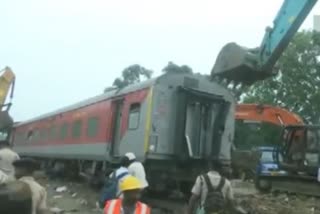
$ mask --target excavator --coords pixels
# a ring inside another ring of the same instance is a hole
[[[249,125],[253,124],[252,128],[253,127],[259,130],[262,127],[258,124],[270,124],[278,130],[283,129],[287,126],[292,125],[299,125],[304,126],[304,120],[298,115],[283,108],[269,105],[255,104],[241,104],[237,104],[235,114],[235,118],[237,122],[237,126],[241,126],[243,124],[249,124]],[[239,148],[237,149],[241,149],[246,146],[241,144],[241,142],[236,142],[234,146]],[[258,141],[254,146],[261,145]],[[240,127],[238,132],[244,131]],[[268,145],[270,145],[275,142],[269,142]],[[299,133],[300,137],[304,133]],[[264,136],[259,136],[262,137]]]
[[[271,127],[275,129],[276,134],[287,126],[292,125],[304,125],[304,122],[302,118],[296,114],[287,110],[287,109],[269,105],[255,104],[243,104],[237,104],[236,109],[235,115],[236,123],[236,136],[241,135],[240,139],[236,138],[234,144],[234,148],[232,154],[232,163],[234,175],[238,175],[244,180],[249,179],[254,177],[256,165],[261,156],[260,152],[252,152],[261,145],[265,146],[274,144],[280,142],[264,142],[270,140],[270,139],[263,140],[264,136],[254,131],[255,130],[260,128],[262,124],[271,124]],[[253,131],[255,136],[259,135],[258,138],[251,139]],[[254,130],[249,129],[249,133],[247,133],[248,129],[251,126],[255,127]],[[262,131],[265,131],[266,126],[262,126]],[[246,132],[243,133],[242,126],[244,126]],[[249,127],[246,125],[244,124],[249,124]],[[300,137],[302,134],[300,132]]]
[[[7,139],[10,135],[9,133],[14,123],[12,118],[9,114],[9,111],[12,104],[11,105],[11,100],[13,96],[15,83],[15,75],[13,71],[12,71],[10,67],[6,67],[0,71],[0,140],[7,140]],[[8,103],[6,103],[6,100],[9,94],[10,92],[10,99]],[[10,91],[11,88],[11,93]]]
[[[295,125],[300,125],[304,124],[304,122],[302,118],[296,114],[287,110],[283,108],[273,106],[269,105],[253,104],[238,104],[236,107],[235,118],[236,120],[240,120],[249,122],[253,121],[254,122],[265,122],[280,126]]]
[[[211,71],[211,79],[218,82],[228,85],[232,84],[234,87],[249,86],[258,81],[264,80],[278,74],[274,68],[276,63],[309,13],[317,2],[317,0],[284,0],[284,1],[273,22],[273,27],[267,27],[265,34],[260,45],[255,48],[249,48],[241,46],[234,42],[226,44],[221,50]],[[265,178],[273,183],[277,183],[287,191],[299,192],[314,195],[320,195],[319,187],[320,177],[319,163],[320,161],[319,152],[320,145],[319,141],[320,126],[315,126],[299,124],[287,126],[283,129],[283,136],[280,140],[280,142],[275,150],[275,158],[280,156],[284,158],[276,158],[280,169],[287,170],[289,173],[284,176],[270,176]],[[302,133],[304,137],[298,137]]]

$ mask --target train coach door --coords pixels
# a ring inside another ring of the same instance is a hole
[[[112,102],[112,115],[113,113],[112,126],[113,128],[111,133],[112,139],[111,156],[116,157],[120,155],[119,150],[120,143],[121,139],[121,123],[122,119],[123,101],[125,100],[121,99],[117,99]]]

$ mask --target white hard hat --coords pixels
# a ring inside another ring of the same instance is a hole
[[[126,157],[130,160],[129,161],[135,160],[136,158],[135,154],[131,152],[127,153],[126,152],[125,157]]]

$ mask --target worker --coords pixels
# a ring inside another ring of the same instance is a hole
[[[142,185],[143,190],[144,189],[148,187],[148,183],[146,179],[146,175],[144,167],[142,163],[136,160],[136,157],[134,153],[128,152],[130,153],[126,153],[124,158],[125,164],[127,167],[130,175],[134,176],[139,179]]]
[[[25,182],[14,180],[16,181],[11,181],[0,185],[0,213],[3,214],[32,214],[32,198],[31,191],[28,184],[24,183]]]
[[[197,210],[197,213],[204,213],[209,214],[220,213],[226,210],[227,207],[232,207],[232,209],[238,211],[236,212],[245,213],[241,208],[235,206],[233,191],[230,181],[226,178],[220,175],[220,173],[224,166],[218,161],[213,161],[213,163],[208,166],[209,170],[206,174],[198,176],[194,185],[192,189],[192,195],[189,201],[188,208],[188,214],[192,214],[196,208],[196,203],[200,198],[200,206]]]
[[[0,140],[0,170],[8,176],[8,181],[13,180],[15,179],[14,172],[14,168],[12,164],[15,160],[19,160],[20,158],[18,154],[12,150],[9,146],[9,142],[6,140]]]
[[[8,175],[1,170],[0,171],[0,185],[5,183],[9,181],[10,180]]]
[[[109,177],[111,178],[113,175],[115,173],[116,179],[117,177],[118,187],[117,192],[117,196],[119,196],[121,192],[119,186],[119,185],[124,179],[125,178],[128,176],[129,176],[129,171],[127,167],[126,168],[127,159],[124,157],[122,157],[120,163],[120,167],[112,173],[111,173]]]
[[[107,200],[116,199],[114,198],[122,197],[121,191],[120,190],[119,185],[129,174],[127,167],[126,168],[127,162],[127,158],[123,157],[120,162],[120,167],[112,172],[110,174],[108,178],[105,182],[100,195],[99,204],[101,208],[103,208]]]
[[[104,209],[104,214],[150,214],[151,210],[147,205],[139,201],[141,195],[142,185],[140,181],[140,180],[135,177],[130,175],[125,178],[120,184],[120,189],[123,194],[123,199],[115,199],[107,201],[107,202]]]
[[[14,161],[13,164],[15,168],[15,174],[16,178],[23,182],[24,182],[29,185],[31,191],[32,197],[32,214],[44,214],[49,213],[47,207],[47,193],[44,187],[43,187],[37,182],[35,180],[33,176],[33,172],[38,168],[38,164],[35,160],[27,158],[23,159],[22,159]]]

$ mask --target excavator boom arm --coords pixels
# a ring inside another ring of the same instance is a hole
[[[233,81],[235,85],[240,84],[250,85],[257,81],[265,79],[273,75],[273,67],[301,25],[318,0],[285,0],[275,18],[273,28],[267,28],[266,32],[261,44],[258,48],[251,49],[240,46],[235,43],[229,43],[223,47],[218,56],[211,72],[212,79],[217,79],[218,81],[225,80],[228,82]]]
[[[14,89],[15,75],[12,70],[8,67],[7,66],[4,70],[3,68],[3,72],[4,73],[0,74],[0,105],[1,107],[5,105],[5,102],[7,97],[10,90],[10,87],[12,87],[11,94],[10,98],[12,98],[13,93]]]
[[[11,93],[10,98],[12,98],[14,90],[15,76],[15,75],[12,70],[8,67],[6,67],[1,71],[0,78],[0,133],[4,130],[10,129],[13,124],[13,120],[9,114],[9,110],[11,105],[10,101],[8,104],[5,103],[7,98],[9,94],[10,88],[11,86]],[[3,107],[7,106],[7,108]]]
[[[274,25],[272,29],[267,29],[263,40],[260,46],[259,51],[259,65],[263,71],[270,72],[274,65],[281,55],[284,50],[288,45],[291,40],[307,16],[314,6],[318,0],[285,0],[282,5],[274,21]]]

